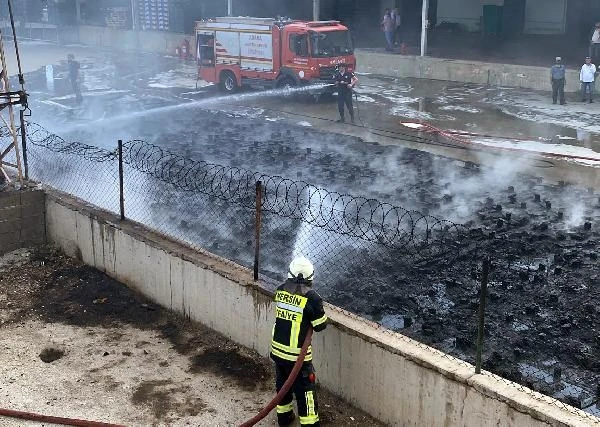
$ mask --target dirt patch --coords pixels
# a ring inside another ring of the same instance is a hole
[[[160,326],[161,334],[170,341],[177,352],[184,355],[190,355],[190,372],[194,373],[211,371],[231,379],[238,386],[246,390],[267,389],[272,386],[271,366],[270,362],[259,356],[254,352],[238,346],[230,346],[226,340],[215,347],[214,340],[210,340],[211,335],[196,333],[204,327],[195,324],[193,328],[183,328],[177,319],[173,319]],[[202,352],[198,353],[198,348],[207,347]]]
[[[384,426],[383,423],[376,422],[369,416],[363,413],[357,412],[348,408],[348,403],[324,389],[317,383],[316,387],[319,405],[319,414],[322,425],[335,426],[360,426],[369,427]]]
[[[0,356],[0,374],[8,378],[6,405],[36,412],[58,412],[78,418],[88,418],[131,425],[171,425],[185,423],[192,425],[209,425],[217,418],[227,425],[237,425],[256,414],[274,395],[274,381],[271,362],[251,350],[237,345],[218,333],[165,310],[120,283],[48,246],[11,253],[12,258],[0,257],[0,331],[0,344],[5,349]],[[321,389],[319,395],[325,425],[336,426],[359,425],[377,426],[382,424]],[[61,362],[53,365],[53,372],[38,365],[25,366],[23,360],[37,360],[36,355],[49,363],[61,358]],[[80,405],[85,401],[96,409],[83,414]],[[22,359],[22,355],[32,351],[35,357]],[[270,413],[265,425],[273,422],[275,415]],[[37,393],[24,404],[20,396],[31,396]],[[48,340],[39,354],[39,344]],[[334,408],[343,408],[343,414]],[[114,401],[124,402],[115,406]]]
[[[46,363],[50,363],[60,359],[65,355],[64,351],[56,348],[50,347],[48,347],[43,349],[39,355],[40,359],[44,362]]]
[[[188,321],[177,318],[171,318],[161,325],[159,329],[163,337],[169,340],[173,346],[173,349],[179,353],[185,355],[195,352],[200,348],[207,345],[211,345],[213,336],[210,334],[211,330],[201,325],[193,325],[193,328],[189,328],[190,324]]]
[[[187,395],[193,392],[189,387],[176,387],[171,380],[156,380],[152,381],[144,381],[134,390],[131,400],[136,405],[149,407],[157,420],[166,420],[168,413],[178,413],[184,416],[196,416],[207,408],[206,403],[200,398]]]
[[[191,372],[196,372],[204,370],[209,370],[234,379],[241,388],[248,390],[253,390],[259,387],[266,389],[268,388],[267,384],[271,379],[271,371],[266,365],[263,359],[254,359],[242,354],[235,348],[229,348],[214,347],[205,349],[202,353],[197,355],[192,358]]]

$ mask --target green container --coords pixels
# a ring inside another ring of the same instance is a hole
[[[502,28],[502,6],[492,5],[483,5],[483,35],[497,35],[501,34]]]

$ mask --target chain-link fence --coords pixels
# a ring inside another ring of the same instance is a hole
[[[517,195],[511,186],[495,201],[490,198],[482,202],[478,215],[487,220],[476,226],[473,222],[462,225],[380,201],[332,192],[305,182],[192,160],[139,140],[122,143],[122,194],[119,190],[119,150],[110,151],[64,140],[31,123],[28,127],[29,177],[136,221],[193,246],[205,249],[254,270],[257,275],[283,281],[291,257],[304,254],[315,263],[317,289],[330,302],[437,349],[447,356],[499,375],[499,380],[508,382],[537,398],[556,397],[564,408],[582,408],[596,421],[600,376],[598,306],[599,279],[596,253],[600,236],[594,228],[595,214],[585,211],[585,221],[576,226],[564,227],[565,218],[536,193],[540,181],[529,177],[531,194]],[[528,216],[524,214],[528,204],[536,209]]]
[[[29,174],[30,178],[66,192],[114,213],[119,213],[119,192],[118,165],[116,152],[111,151],[80,143],[68,142],[56,135],[48,132],[37,124],[27,124],[27,139],[29,146],[27,153]]]

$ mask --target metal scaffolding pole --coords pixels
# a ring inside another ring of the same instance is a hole
[[[227,11],[228,16],[232,16],[233,12],[233,0],[228,0],[228,5],[227,3],[228,9],[228,13]]]
[[[21,90],[15,91],[11,91],[5,51],[4,39],[5,34],[0,28],[0,63],[2,67],[0,78],[0,137],[7,137],[0,140],[0,144],[8,144],[0,147],[0,173],[4,178],[8,177],[7,170],[11,169],[16,170],[17,179],[23,185],[23,176],[19,138],[15,121],[15,115],[13,106],[18,105],[22,106],[23,111],[27,110],[27,95],[24,89],[24,79],[22,71],[18,46],[16,36],[11,0],[7,0],[15,49],[15,53],[18,66],[18,77]],[[21,120],[21,133],[25,132],[24,114],[20,114]],[[14,160],[9,161],[9,156],[14,152]]]
[[[132,27],[132,31],[136,31],[137,29],[137,18],[135,0],[131,0],[131,13]]]
[[[81,17],[81,0],[75,0],[76,16],[76,21],[77,25],[81,25],[82,22]],[[134,0],[132,0],[133,3]]]
[[[421,42],[421,56],[425,56],[427,51],[427,30],[429,26],[428,17],[429,0],[422,0],[422,19]]]
[[[313,0],[313,21],[319,21],[320,15],[320,0]]]

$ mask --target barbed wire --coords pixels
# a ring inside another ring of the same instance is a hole
[[[132,140],[123,143],[124,163],[136,170],[172,185],[183,191],[197,192],[250,208],[256,207],[255,192],[256,181],[261,181],[263,186],[262,210],[287,218],[303,220],[310,225],[343,235],[387,246],[418,250],[449,240],[449,236],[459,236],[468,230],[460,224],[372,199],[333,192],[307,183],[278,176],[271,176],[241,168],[219,165],[187,158],[141,140]],[[116,159],[116,152],[77,142],[69,142],[34,123],[28,123],[27,128],[28,143],[59,153],[72,154],[96,162],[112,161]]]
[[[89,145],[79,142],[69,142],[57,135],[48,131],[37,123],[27,123],[26,128],[28,142],[32,144],[45,148],[51,151],[59,153],[76,155],[90,161],[99,162],[114,161],[117,157],[116,152]],[[20,126],[17,132],[21,132]],[[1,138],[6,135],[0,135]]]

